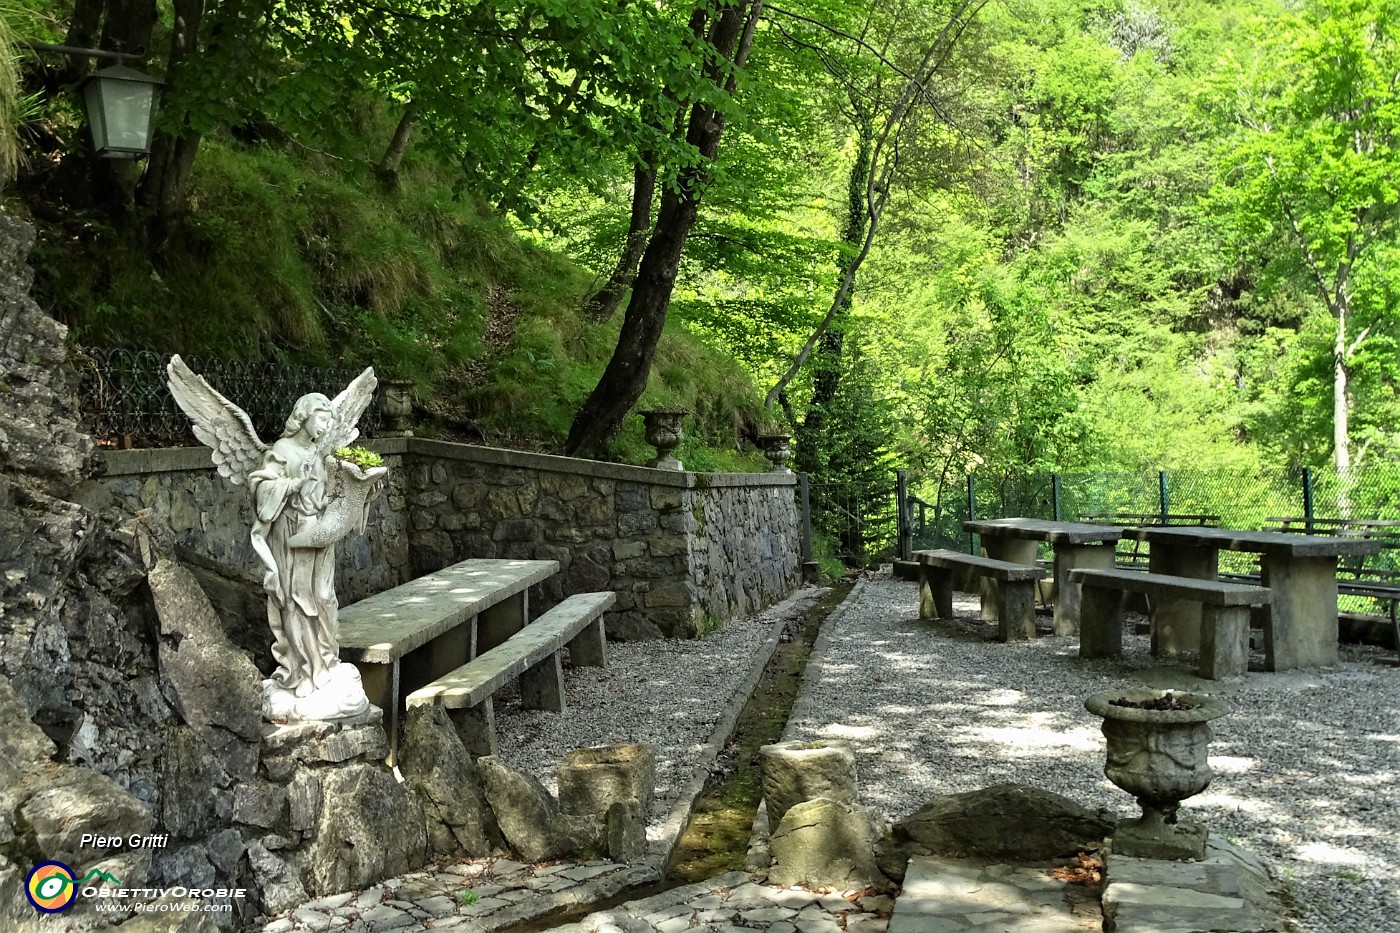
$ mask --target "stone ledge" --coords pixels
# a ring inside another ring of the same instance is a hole
[[[674,472],[638,466],[416,438],[365,439],[364,445],[382,455],[413,455],[579,475],[688,489],[707,489],[762,486],[791,487],[797,485],[796,473],[708,473]],[[210,449],[202,446],[100,451],[99,456],[107,477],[173,472],[213,470]]]

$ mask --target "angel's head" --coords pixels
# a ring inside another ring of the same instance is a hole
[[[312,440],[317,440],[328,430],[335,420],[335,411],[328,397],[319,393],[310,393],[299,398],[284,426],[283,438],[292,437],[304,429]]]

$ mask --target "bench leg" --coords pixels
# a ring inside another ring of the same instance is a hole
[[[1082,585],[1080,596],[1080,657],[1085,658],[1105,658],[1122,656],[1122,609],[1125,595],[1117,590]]]
[[[565,708],[565,698],[562,667],[560,653],[556,651],[534,666],[523,671],[519,680],[522,706],[527,709],[544,709],[556,712],[563,712]]]
[[[1004,642],[1032,639],[1035,637],[1035,580],[1001,582],[999,589],[998,623],[1000,640]]]
[[[498,755],[499,749],[496,733],[493,700],[488,697],[476,706],[457,709],[448,709],[448,716],[464,746],[473,759],[487,755]]]
[[[1212,680],[1246,674],[1249,652],[1249,608],[1245,606],[1207,606],[1202,610],[1201,649],[1199,673],[1200,678]]]
[[[952,601],[953,597],[953,574],[950,569],[921,564],[919,572],[920,588],[920,619],[953,619]]]
[[[387,664],[367,663],[356,663],[366,695],[370,703],[383,711],[385,728],[390,751],[386,762],[393,766],[398,736],[400,672],[399,660]]]
[[[988,557],[1028,566],[1034,566],[1037,552],[1037,541],[1030,539],[984,536],[982,538],[983,549]],[[981,618],[988,622],[999,622],[998,614],[1000,598],[998,594],[998,584],[994,579],[983,577],[981,581]]]
[[[605,628],[601,617],[580,631],[568,644],[571,662],[576,666],[607,667]]]
[[[483,611],[478,618],[477,650],[479,654],[498,646],[524,627],[528,618],[528,589]]]

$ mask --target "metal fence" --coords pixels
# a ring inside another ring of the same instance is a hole
[[[177,407],[166,385],[166,366],[171,356],[146,351],[74,347],[70,356],[80,374],[79,403],[84,426],[103,444],[121,448],[177,445],[194,442],[189,420]],[[333,398],[359,373],[345,370],[299,367],[263,362],[245,362],[203,357],[183,358],[193,371],[205,377],[212,387],[248,413],[260,437],[267,443],[279,436],[297,398],[317,391]],[[381,420],[378,395],[360,421],[361,433],[372,437]]]
[[[869,566],[893,559],[897,554],[898,515],[896,490],[892,484],[868,483],[808,483],[807,488],[807,519],[810,523],[816,555],[840,558],[846,564]]]
[[[1043,474],[966,477],[961,487],[945,486],[942,496],[921,497],[916,484],[908,499],[908,550],[943,547],[971,551],[975,540],[961,529],[965,520],[1018,516],[1072,521],[1096,514],[1215,515],[1223,528],[1259,529],[1275,518],[1325,518],[1400,519],[1400,463],[1375,462],[1354,470],[1345,482],[1335,469],[1270,469],[1227,470],[1197,469],[1135,473]],[[1247,559],[1245,555],[1222,555],[1222,562]]]

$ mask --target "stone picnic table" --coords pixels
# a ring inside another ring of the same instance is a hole
[[[1015,517],[989,520],[970,520],[963,523],[963,530],[980,535],[988,557],[1031,566],[1035,563],[1037,542],[1049,542],[1053,551],[1053,582],[1051,596],[1054,606],[1054,631],[1058,636],[1078,633],[1080,606],[1080,586],[1069,582],[1069,571],[1076,568],[1109,569],[1113,568],[1116,543],[1123,535],[1124,529],[1118,526]]]
[[[1321,536],[1272,531],[1252,531],[1204,527],[1148,526],[1126,530],[1124,535],[1149,544],[1149,572],[1209,580],[1217,579],[1220,550],[1259,553],[1262,584],[1274,592],[1266,610],[1265,669],[1270,671],[1333,666],[1338,662],[1337,593],[1337,565],[1340,556],[1374,555],[1381,550],[1381,542],[1360,538]],[[1164,654],[1199,650],[1201,606],[1196,603],[1163,599],[1152,607],[1153,653]]]

